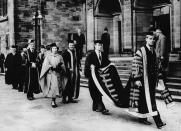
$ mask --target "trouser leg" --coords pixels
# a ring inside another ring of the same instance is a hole
[[[27,98],[33,97],[33,91],[32,87],[29,87],[28,91],[27,92]]]
[[[14,82],[13,84],[12,82],[13,89],[17,89],[18,87],[18,83]]]
[[[156,125],[157,125],[157,127],[163,124],[162,120],[161,119],[159,112],[158,115],[154,116],[153,117],[154,120]]]

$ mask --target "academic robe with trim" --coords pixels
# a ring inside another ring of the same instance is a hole
[[[80,72],[79,74],[80,65],[78,59],[77,61],[78,55],[76,51],[77,50],[70,51],[72,50],[66,49],[68,50],[64,51],[62,55],[65,63],[66,71],[68,79],[67,86],[65,93],[65,95],[70,97],[77,98],[79,97],[80,87]]]
[[[28,83],[27,96],[28,97],[33,97],[33,93],[36,93],[37,94],[41,92],[40,86],[39,83],[39,77],[38,64],[37,53],[34,49],[34,52],[31,52],[29,48],[27,51],[27,59],[28,73],[27,77],[28,81],[27,79]],[[34,68],[32,67],[32,63],[35,63],[36,65],[36,67]]]
[[[153,53],[145,46],[141,48],[141,49],[137,51],[133,61],[132,72],[132,78],[134,82],[137,81],[141,81],[142,85],[143,86],[139,87],[134,86],[134,91],[131,91],[130,107],[134,107],[138,108],[139,113],[137,113],[137,116],[143,118],[149,117],[150,116],[154,116],[158,115],[158,113],[156,104],[155,93],[158,73],[158,65],[156,59],[156,55],[155,50]]]

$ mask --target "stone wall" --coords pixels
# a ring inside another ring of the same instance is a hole
[[[81,2],[77,2],[74,0],[40,0],[36,1],[32,0],[17,0],[16,2],[16,6],[15,10],[16,14],[15,16],[16,24],[15,28],[16,36],[16,40],[17,44],[19,44],[27,41],[27,39],[32,38],[34,39],[35,35],[34,28],[34,23],[33,18],[36,8],[40,9],[43,16],[42,23],[41,31],[42,39],[41,44],[48,45],[46,44],[50,44],[53,42],[57,43],[60,48],[61,49],[65,49],[67,46],[68,33],[76,33],[76,28],[81,28],[84,34],[85,34],[85,25],[84,10],[82,5]]]
[[[123,37],[123,43],[124,41],[123,48],[126,49],[130,49],[128,50],[132,49],[132,43],[131,39],[132,41],[131,37],[132,33],[130,32],[132,32],[131,25],[132,27],[131,22],[131,1],[129,0],[124,0],[123,13],[123,30],[124,30],[123,34],[124,32]]]
[[[94,23],[93,8],[93,0],[87,0],[86,4],[86,8],[87,12],[86,10],[87,25],[87,50],[93,50],[94,48]]]
[[[0,22],[0,50],[1,52],[6,54],[7,53],[6,50],[8,48],[8,44],[9,40],[8,42],[9,39],[8,38],[9,34],[8,36],[9,28],[8,21],[3,21],[5,22]]]
[[[110,33],[110,53],[113,53],[113,18],[105,17],[95,17],[95,30],[96,28],[95,33],[95,39],[101,39],[101,34],[102,36],[105,27],[109,28],[108,29],[109,35]]]
[[[144,11],[140,12],[136,12],[136,21],[135,19],[136,23],[135,22],[136,26],[136,43],[133,44],[136,44],[136,48],[138,49],[145,44],[145,36],[148,31],[150,24],[150,23],[152,20],[152,12],[149,12]]]
[[[14,43],[14,9],[13,11],[14,7],[14,5],[13,1],[15,0],[8,0],[7,5],[8,5],[7,10],[8,10],[7,17],[1,17],[0,20],[0,51],[6,55],[8,52],[10,45],[13,45]]]
[[[78,28],[82,28],[81,29],[85,35],[85,19],[83,13],[84,13],[83,6],[84,5],[80,4],[75,5],[75,4],[73,1],[69,0],[63,0],[65,1],[59,0],[55,0],[57,1],[47,1],[46,4],[46,9],[48,13],[46,15],[45,13],[45,18],[43,22],[43,44],[49,44],[53,42],[59,43],[60,48],[64,49],[67,45],[68,33],[76,33],[76,29]]]

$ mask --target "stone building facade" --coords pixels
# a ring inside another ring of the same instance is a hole
[[[169,40],[170,42],[170,50],[174,53],[178,53],[181,49],[181,41],[180,43],[181,35],[180,23],[181,13],[180,15],[181,10],[180,6],[181,0],[111,0],[1,0],[0,5],[0,45],[1,51],[6,53],[10,45],[16,44],[21,46],[26,43],[28,39],[32,38],[33,39],[39,37],[40,40],[38,42],[39,45],[43,44],[46,45],[55,42],[58,44],[61,49],[65,49],[67,46],[67,40],[71,38],[71,34],[76,33],[76,28],[81,28],[86,37],[87,43],[84,50],[90,50],[94,48],[93,41],[95,39],[100,39],[102,33],[104,28],[107,27],[109,31],[111,38],[110,53],[119,55],[126,54],[134,54],[137,49],[144,44],[145,34],[149,28],[150,22],[153,22],[155,26],[161,28]],[[42,17],[39,24],[39,35],[35,35],[35,21],[33,20],[35,13],[38,9],[41,13]],[[1,12],[2,8],[2,3],[8,6],[2,10],[7,10],[7,14],[3,16]]]
[[[9,47],[11,43],[14,43],[14,24],[13,26],[14,22],[14,6],[13,2],[12,2],[9,0],[1,0],[0,3],[0,51],[5,54],[7,54]]]
[[[180,27],[181,19],[180,21],[181,16],[180,11],[181,13],[180,0],[121,0],[113,0],[109,1],[101,0],[87,0],[86,4],[87,6],[87,34],[88,48],[92,50],[93,46],[92,43],[93,39],[100,39],[102,33],[104,28],[107,27],[111,36],[111,45],[110,50],[112,54],[134,54],[136,50],[144,44],[145,39],[145,35],[149,28],[151,22],[154,24],[155,28],[161,28],[163,32],[167,37],[169,41],[170,45],[170,50],[174,53],[178,54],[181,49],[181,41],[180,43],[181,35],[181,31]]]
[[[61,49],[65,49],[68,45],[67,41],[69,37],[70,37],[72,33],[76,33],[78,27],[80,28],[84,34],[86,34],[85,17],[85,8],[82,0],[3,0],[8,2],[7,5],[8,12],[6,16],[0,19],[0,39],[1,37],[0,43],[2,52],[7,53],[7,50],[11,44],[12,45],[16,44],[17,45],[22,46],[27,43],[28,39],[35,39],[37,36],[40,39],[38,45],[40,46],[41,44],[46,45],[50,44],[54,41]],[[41,11],[42,19],[38,21],[39,29],[38,35],[36,35],[35,30],[35,20],[33,19],[37,11]]]

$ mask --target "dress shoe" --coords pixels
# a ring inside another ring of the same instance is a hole
[[[18,90],[18,92],[23,92],[23,90]]]
[[[139,119],[139,122],[144,124],[147,125],[151,125],[152,123],[144,119],[145,120]]]
[[[157,128],[160,129],[167,124],[163,122],[158,124],[157,123]]]
[[[97,112],[102,112],[102,110],[98,109],[94,110]]]
[[[29,97],[26,99],[30,100],[34,100],[35,98],[33,97]]]
[[[62,103],[67,104],[69,102],[65,100],[67,99],[62,99]]]
[[[102,109],[102,114],[105,115],[109,115],[109,110],[105,109],[103,111]]]
[[[94,107],[92,107],[92,111],[96,111],[96,108]]]
[[[52,101],[51,104],[52,108],[54,108],[58,107],[56,103],[54,102],[56,101]]]
[[[72,100],[68,100],[68,103],[79,103],[75,100],[71,99]]]
[[[73,99],[78,99],[78,97],[74,97]]]

